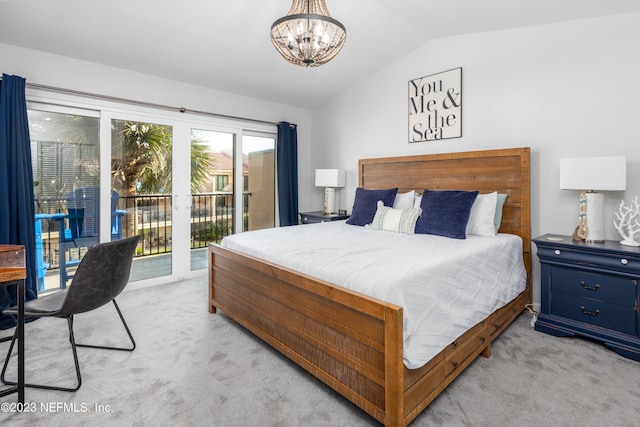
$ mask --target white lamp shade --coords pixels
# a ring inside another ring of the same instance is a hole
[[[337,169],[315,169],[315,185],[321,187],[332,187],[336,188],[345,186],[345,171]]]
[[[592,157],[560,159],[560,189],[577,190],[622,191],[626,190],[626,158],[623,156],[614,156],[610,157]]]

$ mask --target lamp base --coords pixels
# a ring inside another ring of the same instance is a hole
[[[328,215],[336,212],[335,205],[335,188],[331,187],[325,187],[324,203],[323,212],[324,215]]]
[[[604,242],[604,193],[590,192],[586,192],[586,233],[585,242]]]

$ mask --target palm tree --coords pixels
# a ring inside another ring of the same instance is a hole
[[[112,187],[122,194],[130,196],[145,194],[171,194],[172,188],[172,126],[129,121],[113,121],[112,130]],[[196,193],[204,189],[216,160],[209,155],[207,145],[195,137],[191,143],[191,192]],[[127,228],[132,231],[135,226],[135,215],[128,215]]]
[[[127,195],[171,193],[172,151],[172,126],[126,121],[115,121],[112,130],[112,183],[114,188],[120,189]],[[215,161],[208,153],[208,147],[201,141],[194,138],[191,144],[191,191],[195,193],[203,190],[209,177],[209,173],[213,169]]]
[[[165,190],[171,193],[171,174],[165,170],[171,167],[172,133],[172,128],[168,126],[127,121],[114,121],[112,127],[112,187],[117,189],[128,195],[156,193]]]

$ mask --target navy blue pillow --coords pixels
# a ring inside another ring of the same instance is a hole
[[[363,226],[372,223],[374,217],[377,209],[377,201],[382,200],[385,206],[392,207],[398,188],[379,190],[370,190],[361,188],[357,188],[356,190],[354,203],[351,215],[347,221],[347,224]]]
[[[418,218],[415,229],[415,233],[426,234],[431,234],[460,239],[466,239],[466,227],[469,217],[471,208],[477,196],[478,191],[471,192],[454,190],[432,191],[424,189],[421,202],[422,215]]]

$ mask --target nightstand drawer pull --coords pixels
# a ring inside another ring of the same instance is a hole
[[[620,260],[620,261],[622,265],[626,265],[628,264],[628,260],[623,258],[623,259]]]
[[[586,285],[584,281],[581,281],[580,284],[584,289],[592,291],[596,291],[600,288],[600,284],[596,284],[595,287],[593,287]]]
[[[596,316],[599,314],[600,314],[600,310],[598,309],[594,312],[593,312],[586,310],[584,306],[580,306],[580,309],[585,315]]]

